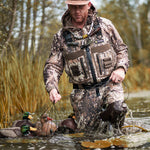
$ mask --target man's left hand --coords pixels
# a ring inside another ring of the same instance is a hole
[[[119,83],[123,81],[125,77],[125,72],[123,68],[119,68],[114,71],[112,73],[110,77],[110,80],[112,80],[112,82],[117,83]]]

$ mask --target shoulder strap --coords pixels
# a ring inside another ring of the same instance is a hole
[[[99,32],[95,33],[98,35],[96,36],[102,36],[101,28],[100,25],[98,18],[96,18],[94,24],[94,30],[98,30],[96,29],[100,28],[100,30],[97,31]]]
[[[72,39],[71,32],[67,30],[66,30],[64,31],[63,32],[63,36],[65,40],[66,44],[68,42],[72,42],[73,40]]]

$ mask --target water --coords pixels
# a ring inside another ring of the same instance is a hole
[[[0,139],[0,150],[87,150],[90,148],[85,148],[81,146],[81,141],[93,141],[99,138],[94,135],[60,135],[60,134],[52,137],[36,138],[27,138],[7,139]],[[129,107],[132,111],[133,113],[133,117],[135,122],[142,122],[145,126],[145,127],[150,129],[150,98],[146,97],[148,98],[139,97],[141,98],[134,98],[134,97],[131,99],[129,99],[126,101]],[[149,141],[147,142],[144,141],[141,145],[137,141],[136,145],[133,146],[135,147],[125,148],[124,149],[125,150],[150,150],[150,138]],[[150,137],[149,132],[148,134],[144,133],[144,134],[137,136],[129,136],[129,141],[134,140],[134,141],[139,140],[139,136],[140,137],[142,138],[141,141],[143,141],[143,138],[146,140],[148,139],[148,135]],[[110,150],[113,149],[113,150],[118,149],[117,147],[112,146],[106,149]],[[103,135],[98,139],[106,138],[105,135]],[[134,121],[130,118],[129,118],[126,120],[132,121]],[[95,150],[100,150],[100,148],[95,148]],[[124,148],[120,148],[121,149],[122,149]]]

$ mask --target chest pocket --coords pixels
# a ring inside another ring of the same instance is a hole
[[[96,66],[98,77],[104,77],[110,75],[113,70],[114,70],[116,63],[116,52],[115,52],[110,44],[103,44],[105,45],[101,45],[96,47],[91,48],[92,55],[93,55]]]
[[[87,61],[85,57],[85,53],[84,50],[80,50],[80,51],[73,52],[71,53],[65,54],[66,66],[66,71],[73,81],[75,83],[85,83],[86,79],[88,82],[89,78],[89,72]]]

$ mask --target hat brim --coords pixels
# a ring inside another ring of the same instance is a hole
[[[91,1],[72,1],[66,0],[65,3],[71,5],[85,5],[89,3]]]

